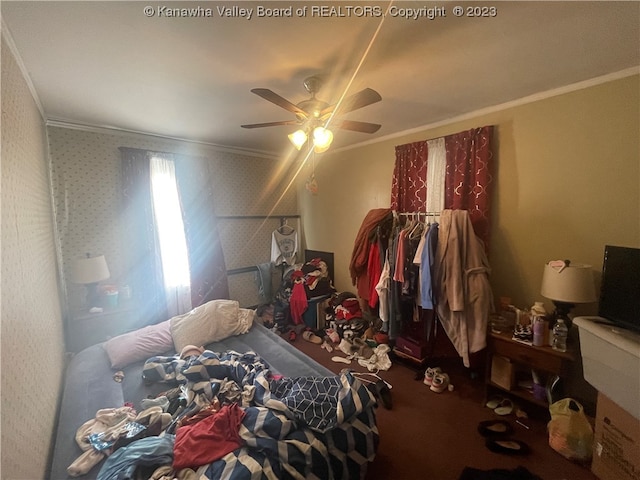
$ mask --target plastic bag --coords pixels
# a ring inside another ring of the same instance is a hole
[[[571,398],[564,398],[552,404],[549,408],[551,419],[548,424],[549,440],[549,445],[556,451],[568,459],[579,462],[587,462],[591,459],[594,436],[593,429],[584,413],[583,406],[578,402]]]

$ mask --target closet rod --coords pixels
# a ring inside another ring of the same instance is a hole
[[[300,214],[290,214],[286,215],[218,215],[217,218],[220,219],[270,219],[293,218],[301,218]]]
[[[250,266],[246,267],[243,267],[234,269],[230,269],[226,271],[227,276],[228,275],[232,275],[250,272],[257,271],[258,271],[258,267],[256,266]]]
[[[439,215],[441,214],[441,211],[435,211],[433,212],[395,212],[399,215],[405,216],[420,215],[430,216]]]

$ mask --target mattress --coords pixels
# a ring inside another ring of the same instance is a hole
[[[97,411],[103,408],[119,407],[128,401],[139,411],[141,399],[155,396],[168,388],[166,384],[158,383],[147,385],[142,380],[143,362],[135,363],[123,369],[124,377],[121,383],[114,382],[108,358],[100,343],[84,350],[73,357],[68,367],[60,412],[50,478],[55,480],[72,478],[67,473],[67,467],[83,453],[74,439],[77,430],[85,422],[94,418]],[[344,383],[356,397],[367,389],[348,384],[345,379],[340,379],[327,369],[260,324],[254,324],[248,333],[210,344],[205,347],[212,352],[223,352],[254,353],[269,366],[269,370],[288,379],[299,378],[331,378]],[[315,451],[314,458],[325,455],[332,460],[318,468],[324,478],[351,478],[356,471],[361,478],[366,468],[355,467],[353,462],[343,450],[348,450],[341,444],[342,440],[353,437],[353,426],[350,422],[330,432],[317,433],[305,431],[301,438],[311,439],[311,451]],[[377,446],[378,437],[373,408],[366,408],[353,418],[360,437],[366,437],[367,441],[356,447],[355,458],[372,460]],[[238,469],[239,475],[243,473],[242,459],[246,452],[229,459],[218,470],[211,468],[209,472]],[[97,479],[103,461],[80,479]],[[294,468],[291,473],[282,476],[288,478],[298,478]],[[291,455],[292,464],[299,460],[294,451]],[[282,451],[282,445],[274,444],[276,450]],[[365,404],[367,399],[363,397],[357,401]],[[343,410],[349,410],[349,406],[337,406]],[[300,468],[306,468],[302,463]]]

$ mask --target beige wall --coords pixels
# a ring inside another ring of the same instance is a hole
[[[346,151],[326,154],[315,159],[315,173],[319,186],[319,195],[313,196],[299,183],[299,201],[309,248],[336,252],[336,287],[341,290],[352,289],[348,268],[355,237],[366,212],[372,208],[389,206],[391,181],[396,145],[434,138],[485,125],[496,125],[492,238],[490,257],[493,271],[491,279],[495,297],[509,296],[517,306],[525,307],[542,298],[539,293],[543,264],[552,259],[567,259],[593,265],[597,277],[602,265],[603,248],[606,243],[640,247],[640,119],[639,76],[626,78],[482,115],[466,120]],[[595,305],[576,308],[579,313],[592,313]],[[311,167],[306,165],[303,177],[309,175]]]
[[[64,368],[63,326],[57,279],[57,271],[49,178],[49,167],[44,123],[20,70],[3,37],[1,92],[2,103],[1,156],[1,216],[2,220],[1,329],[2,374],[1,387],[1,479],[45,479]]]

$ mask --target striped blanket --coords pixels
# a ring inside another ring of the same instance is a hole
[[[210,479],[351,479],[364,478],[367,466],[374,458],[379,440],[374,410],[375,399],[366,387],[349,373],[328,377],[316,377],[280,378],[271,374],[268,364],[253,352],[242,354],[232,351],[217,353],[206,350],[201,355],[181,359],[177,356],[151,358],[144,364],[143,377],[146,382],[167,382],[180,384],[187,397],[187,405],[167,430],[171,433],[178,419],[193,415],[217,398],[220,403],[236,403],[243,407],[245,414],[240,427],[239,435],[243,443],[242,447],[207,466],[205,475]]]

